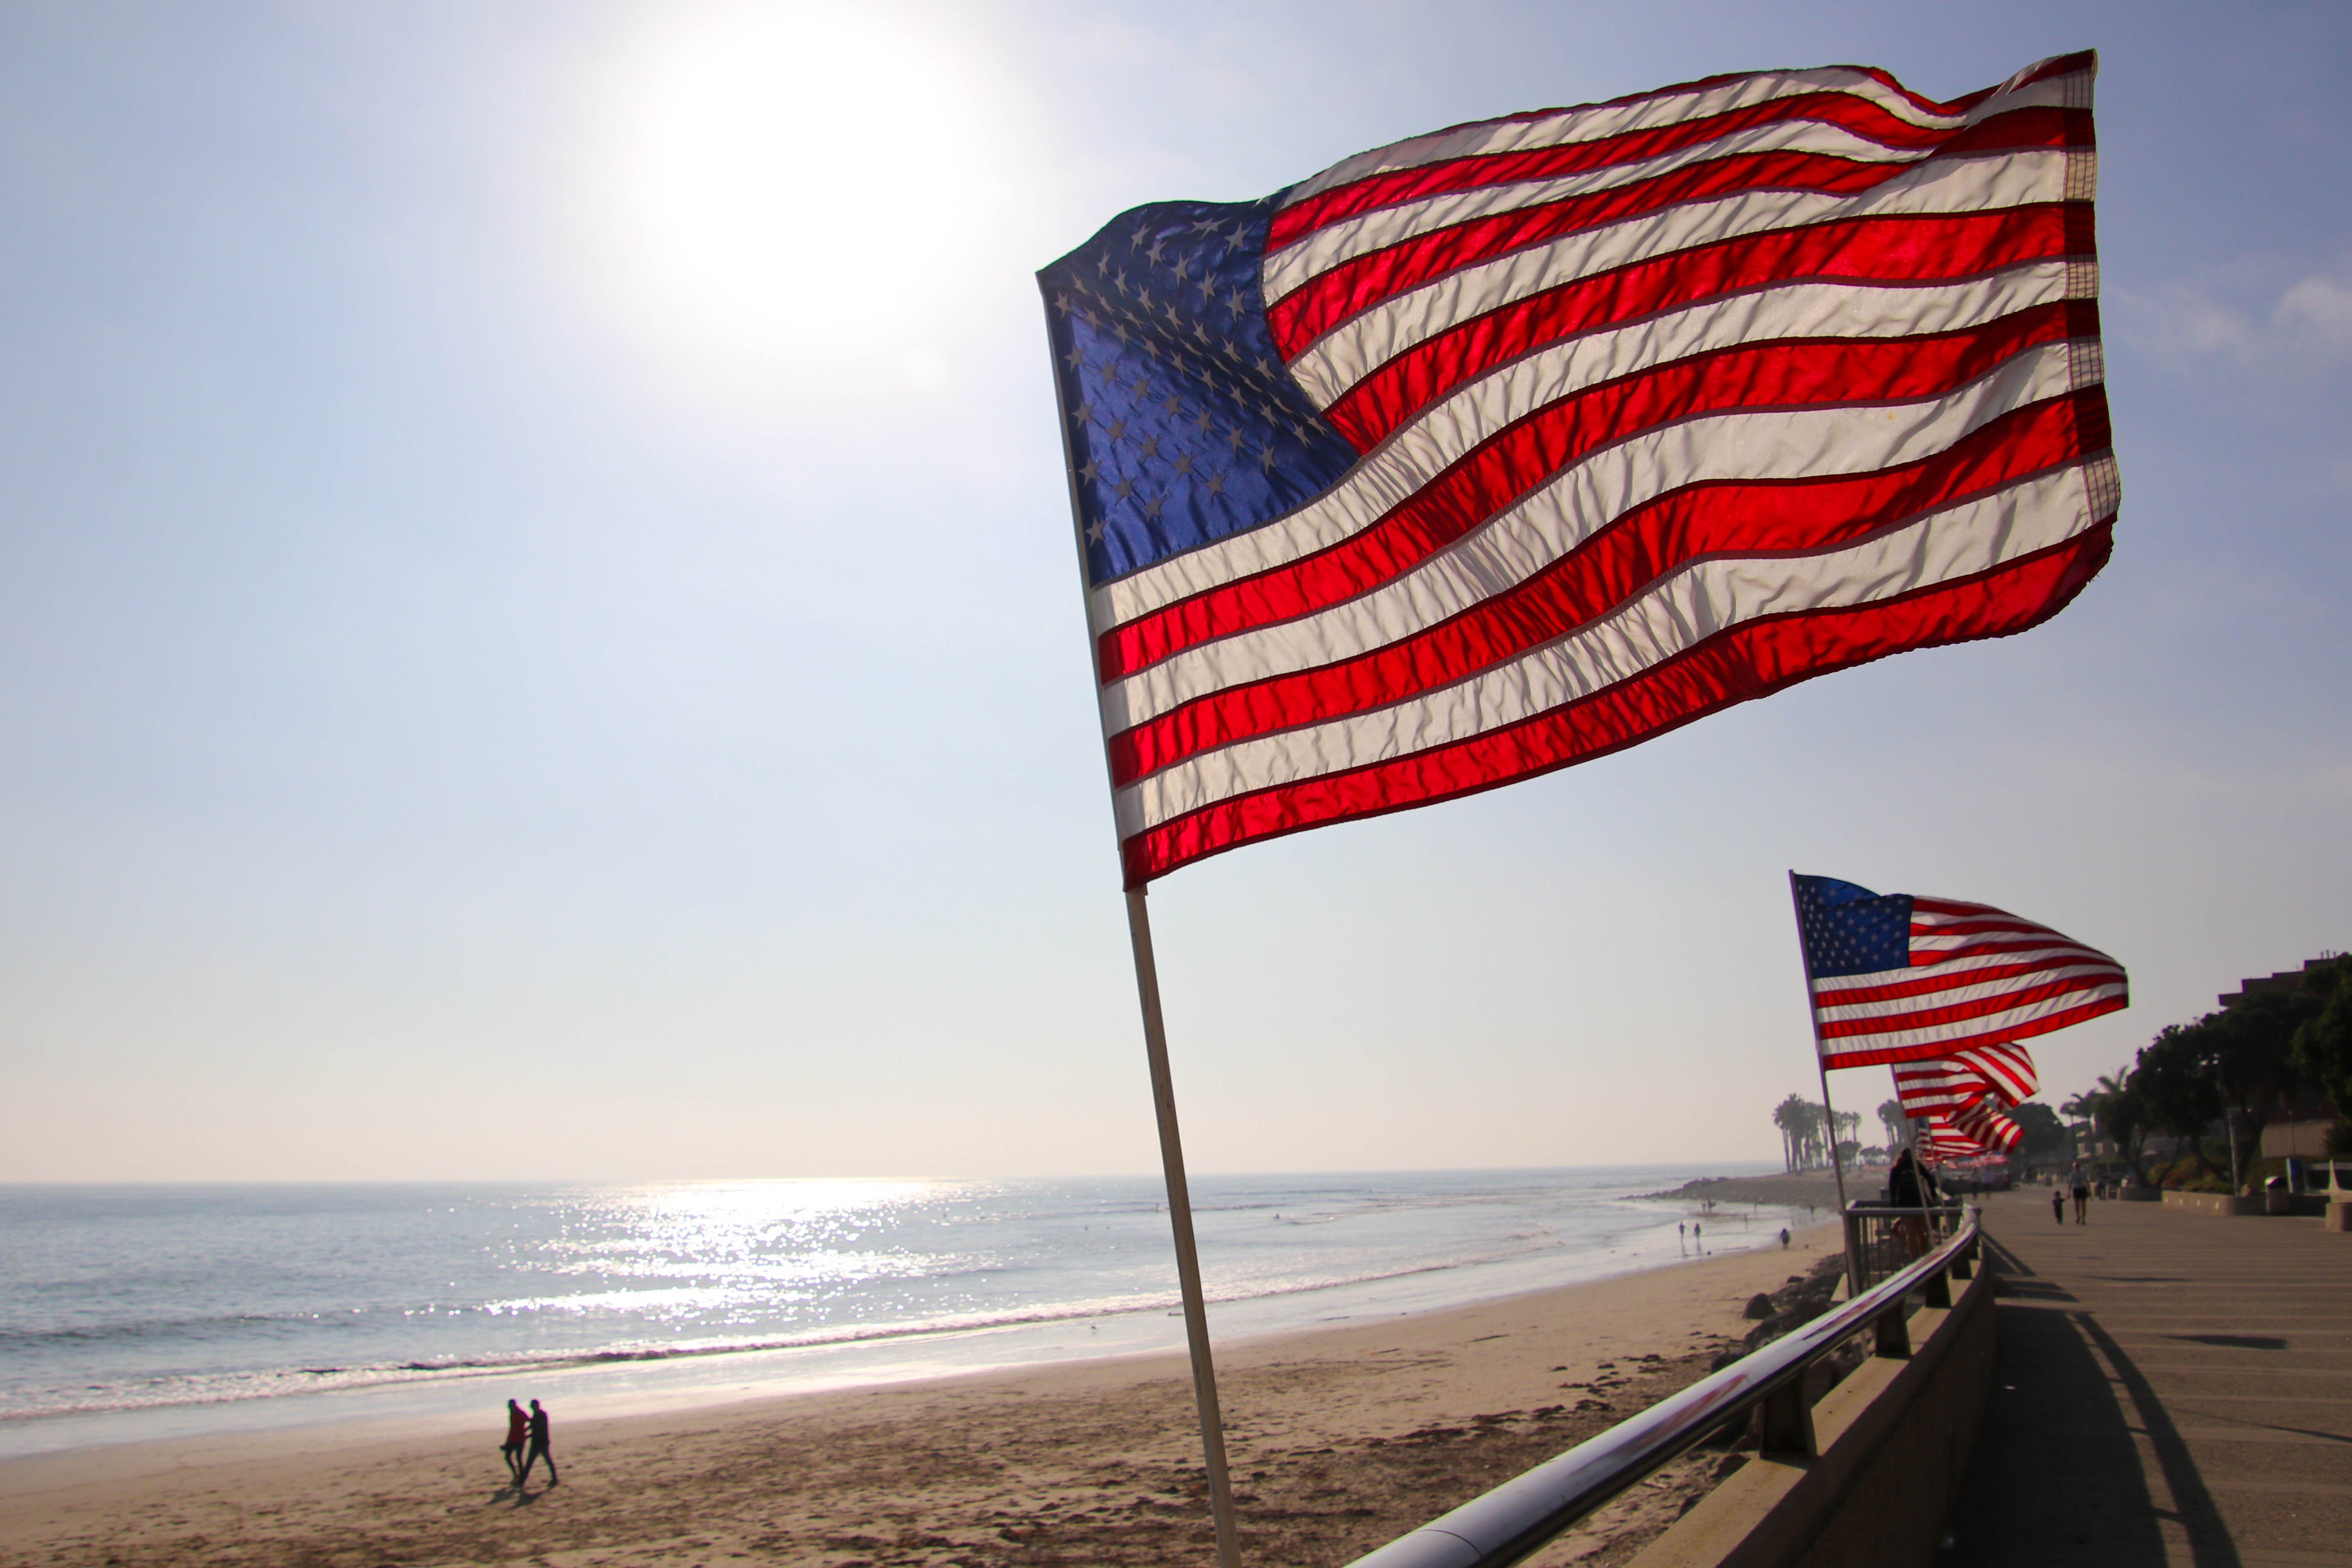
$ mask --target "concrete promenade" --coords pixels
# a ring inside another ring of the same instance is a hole
[[[2318,1218],[2205,1217],[2157,1204],[2092,1203],[2087,1226],[2053,1223],[2047,1189],[2026,1189],[1986,1200],[1989,1248],[1998,1270],[1999,1372],[1941,1562],[1958,1568],[2352,1568],[2352,1235],[2323,1233]]]

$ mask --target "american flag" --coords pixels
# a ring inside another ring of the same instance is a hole
[[[1954,1112],[1990,1099],[2012,1108],[2038,1090],[2038,1078],[2029,1048],[2020,1044],[1990,1046],[1958,1052],[1948,1058],[1897,1062],[1892,1068],[1897,1097],[1906,1115],[1916,1118],[1937,1111]]]
[[[1921,1119],[1917,1144],[1921,1152],[1934,1159],[2010,1153],[2022,1142],[2022,1130],[2019,1124],[1986,1101],[1958,1112],[1935,1111]]]
[[[1163,202],[1132,209],[1042,272],[1126,879],[1132,888],[1197,858],[1266,837],[1448,798],[1591,759],[1735,702],[1899,650],[2020,632],[2060,610],[2106,560],[2119,494],[2105,401],[2093,226],[2092,55],[2046,59],[1995,88],[1938,103],[1870,68],[1837,67],[1721,77],[1607,102],[1463,125],[1360,155],[1260,202]]]
[[[2114,959],[2043,926],[1984,904],[1904,894],[1881,896],[1850,882],[1791,873],[1822,1065],[1833,1068],[1948,1058],[2048,1033],[2127,1006],[2127,974]]]
[[[1907,1117],[1923,1123],[1921,1136],[1939,1147],[1967,1142],[1974,1152],[2009,1152],[2022,1142],[2022,1128],[2004,1113],[2037,1090],[2038,1079],[2030,1052],[2022,1044],[2008,1044],[1965,1050],[1950,1058],[1897,1063],[1892,1068],[1898,1099]]]

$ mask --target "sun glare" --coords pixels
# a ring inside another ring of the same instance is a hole
[[[941,271],[965,214],[970,112],[946,64],[918,38],[834,13],[801,10],[761,15],[705,35],[679,54],[657,89],[645,168],[650,234],[663,268],[720,328],[837,340],[898,318]]]

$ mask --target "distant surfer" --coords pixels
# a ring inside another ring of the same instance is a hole
[[[530,1427],[530,1419],[514,1399],[507,1401],[509,1421],[506,1437],[501,1451],[511,1479],[519,1484],[522,1475],[524,1448]]]

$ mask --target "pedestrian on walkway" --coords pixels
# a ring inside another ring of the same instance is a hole
[[[2063,1183],[2053,1182],[2052,1201],[2054,1221],[2062,1226],[2065,1223],[2064,1209],[2066,1193]]]
[[[2071,1184],[2076,1225],[2087,1224],[2086,1214],[2090,1194],[2090,1179],[2081,1162],[2077,1161],[2072,1168]]]

